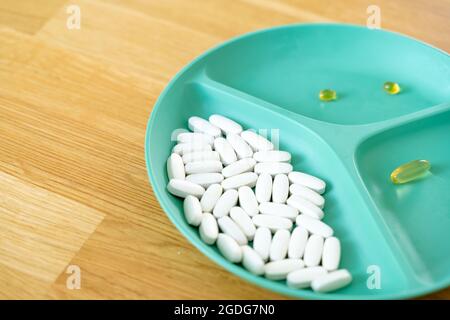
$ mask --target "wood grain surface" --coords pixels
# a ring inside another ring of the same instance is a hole
[[[156,99],[164,87],[180,68],[207,49],[237,35],[262,28],[298,22],[336,21],[359,24],[366,24],[368,5],[375,4],[381,8],[382,28],[406,33],[450,52],[450,2],[440,0],[400,1],[228,0],[44,0],[0,0],[0,298],[63,299],[161,299],[172,298],[217,299],[279,299],[284,297],[249,284],[222,269],[200,253],[175,229],[158,204],[147,179],[143,150],[146,123]],[[77,4],[81,10],[81,29],[67,29],[67,5]],[[68,265],[78,265],[81,271],[81,289],[70,290],[66,285]],[[450,288],[425,297],[450,299]]]

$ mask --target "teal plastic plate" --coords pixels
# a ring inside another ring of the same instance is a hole
[[[248,34],[227,42],[203,54],[179,72],[162,93],[155,105],[148,124],[145,143],[145,153],[148,172],[156,197],[173,223],[201,252],[232,273],[259,286],[293,297],[339,299],[409,298],[450,286],[450,55],[414,39],[390,32],[340,24],[305,24],[279,27]],[[167,192],[166,160],[174,144],[170,135],[178,128],[187,128],[187,119],[194,115],[206,118],[215,112],[234,119],[247,128],[280,129],[280,149],[292,152],[294,169],[317,175],[327,182],[325,214],[324,221],[332,226],[342,243],[342,267],[349,269],[355,280],[347,287],[331,293],[323,294],[289,288],[284,281],[273,281],[254,275],[223,258],[214,246],[208,246],[201,241],[196,228],[189,226],[183,216],[182,201]],[[389,178],[391,171],[399,165],[414,159],[428,159],[433,167],[426,178],[404,185],[393,185]],[[323,103],[318,100],[318,91],[329,87],[337,91],[339,98],[335,102]],[[383,86],[384,81],[395,81],[401,85],[402,92],[394,96],[384,93]],[[366,285],[378,275],[381,281],[379,288]]]

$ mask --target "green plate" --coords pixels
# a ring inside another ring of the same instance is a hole
[[[232,273],[259,286],[293,297],[343,299],[407,298],[425,294],[449,286],[450,280],[450,59],[448,54],[414,39],[390,32],[340,24],[305,24],[279,27],[248,34],[227,42],[203,54],[179,72],[161,94],[153,109],[146,133],[145,152],[148,174],[156,196],[164,210],[175,225],[201,252]],[[289,288],[284,281],[272,281],[252,274],[222,257],[215,246],[208,246],[201,241],[196,228],[189,226],[183,216],[182,201],[167,192],[166,160],[174,144],[171,137],[174,130],[187,127],[187,119],[194,115],[206,118],[215,112],[234,119],[247,128],[279,129],[280,149],[292,152],[294,169],[317,175],[327,182],[325,214],[324,221],[333,227],[342,244],[341,267],[349,269],[355,279],[348,287],[326,294]],[[433,167],[426,178],[404,185],[393,185],[388,177],[396,166],[414,159],[428,159]],[[323,88],[331,88],[337,91],[339,98],[335,102],[323,103],[317,99],[318,93]],[[401,85],[402,93],[388,96],[383,90],[384,81],[395,81]],[[366,285],[378,275],[381,281],[379,288]]]

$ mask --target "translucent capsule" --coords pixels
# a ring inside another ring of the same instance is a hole
[[[400,166],[394,170],[391,174],[391,179],[394,184],[402,184],[407,182],[412,181],[421,177],[427,172],[428,172],[431,166],[428,160],[415,160],[410,162],[409,162]]]
[[[319,99],[323,101],[329,101],[336,100],[337,96],[336,92],[334,90],[328,89],[324,89],[319,92]]]
[[[385,91],[389,94],[393,95],[398,94],[401,90],[401,89],[398,83],[394,82],[388,82],[390,81],[386,82],[385,82],[383,87]]]

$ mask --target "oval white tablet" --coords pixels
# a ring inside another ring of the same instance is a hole
[[[218,248],[218,249],[225,258],[231,262],[236,263],[237,263],[241,262],[242,258],[242,249],[239,245],[234,239],[227,235],[222,233],[221,232],[218,236],[216,244]]]
[[[186,174],[207,173],[214,173],[214,172],[218,173],[222,171],[223,167],[221,162],[219,161],[197,161],[195,162],[190,162],[185,165],[185,170]]]
[[[190,195],[188,195],[184,200],[183,204],[184,214],[186,219],[189,224],[195,226],[199,226],[201,222],[202,218],[202,209],[200,203],[200,202],[197,197]]]
[[[236,189],[242,186],[245,186],[254,187],[258,178],[257,174],[253,172],[248,172],[244,173],[227,178],[222,181],[222,186],[225,190],[232,189]]]
[[[220,230],[231,237],[240,245],[246,245],[248,242],[247,238],[237,224],[228,216],[223,216],[217,220]]]
[[[308,200],[320,208],[324,208],[325,198],[315,191],[304,186],[299,184],[291,184],[289,190],[290,188],[290,193],[293,195],[297,195]]]
[[[256,133],[252,130],[248,130],[241,132],[241,136],[253,149],[254,150],[261,151],[272,150],[274,149],[274,145],[268,140],[264,137]]]
[[[224,165],[226,166],[236,161],[237,161],[237,156],[229,142],[224,138],[223,137],[219,137],[214,140],[214,148],[219,154],[221,160]]]
[[[240,160],[241,159],[251,157],[253,156],[253,151],[252,149],[245,141],[240,135],[236,134],[229,133],[226,137],[227,140],[230,144],[234,150]]]
[[[341,247],[339,239],[335,237],[330,237],[325,240],[323,248],[322,259],[322,266],[329,271],[333,271],[338,269],[340,261],[341,251]]]
[[[209,116],[209,122],[213,125],[219,128],[226,134],[231,133],[238,134],[242,132],[242,126],[236,122],[226,117],[216,114]]]
[[[180,155],[176,153],[172,153],[169,157],[167,161],[167,171],[169,180],[172,179],[185,179],[185,171],[183,161]]]
[[[269,202],[262,202],[259,206],[259,210],[261,214],[270,215],[287,218],[294,220],[298,215],[299,214],[298,210],[294,208],[284,204]]]
[[[200,143],[212,145],[214,140],[212,136],[205,134],[197,132],[182,132],[184,133],[180,133],[177,137],[177,141],[180,143],[196,143],[200,142]]]
[[[253,247],[255,251],[259,254],[264,261],[267,261],[269,257],[272,237],[271,232],[268,228],[264,227],[260,227],[256,229],[255,235],[253,241]]]
[[[222,169],[222,175],[226,178],[240,174],[245,172],[252,171],[254,166],[255,166],[256,162],[253,158],[245,158],[234,162]]]
[[[308,200],[297,195],[291,195],[287,200],[288,205],[297,209],[302,213],[312,217],[312,218],[319,219],[319,220],[323,218],[324,214],[324,212],[317,206]]]
[[[208,187],[212,184],[221,183],[224,179],[222,174],[220,173],[200,173],[196,174],[191,174],[186,177],[186,180],[197,184],[207,188]]]
[[[286,174],[290,173],[293,169],[292,165],[290,163],[282,162],[260,162],[255,165],[254,169],[255,173],[262,174],[262,173],[266,173],[272,175],[282,174]]]
[[[300,214],[296,219],[296,224],[303,227],[307,229],[310,233],[319,235],[325,238],[331,237],[334,233],[333,229],[322,221],[303,214]]]
[[[249,241],[253,240],[256,230],[256,228],[253,223],[251,219],[243,209],[239,207],[233,207],[230,211],[230,215],[231,219],[235,222],[242,231]]]
[[[253,158],[258,162],[290,162],[291,158],[291,154],[289,152],[276,150],[270,150],[268,151],[260,151],[256,152],[253,154]]]
[[[224,192],[218,200],[213,210],[213,215],[217,218],[219,218],[228,215],[232,207],[236,206],[238,199],[238,193],[236,190],[232,189]]]
[[[305,263],[305,265],[309,267],[318,266],[321,260],[324,241],[324,237],[314,234],[309,237],[305,247],[303,259]]]
[[[304,253],[304,251],[309,235],[308,231],[305,228],[301,227],[296,227],[292,232],[288,250],[288,257],[291,258],[302,258]]]
[[[275,261],[270,262],[265,265],[265,277],[272,280],[280,280],[285,279],[288,274],[296,270],[302,269],[304,266],[304,262],[300,259],[285,259],[281,260]]]
[[[205,243],[210,245],[214,244],[218,236],[218,225],[216,219],[209,213],[204,213],[199,227],[199,231],[200,237]]]
[[[223,189],[220,184],[211,184],[207,189],[201,198],[200,202],[202,209],[203,212],[212,212],[218,200],[222,194],[223,190]]]
[[[276,232],[277,230],[284,229],[290,230],[291,229],[293,224],[291,220],[290,219],[277,216],[269,215],[259,214],[251,218],[256,227],[264,227],[269,228],[272,232]]]
[[[276,203],[285,203],[288,197],[289,191],[289,181],[287,175],[283,174],[277,174],[274,178],[273,182],[272,191],[272,201]]]
[[[327,274],[327,270],[324,268],[319,266],[317,267],[310,267],[296,270],[292,272],[287,275],[287,283],[290,287],[299,289],[306,288],[310,287],[312,281],[322,276]]]
[[[210,135],[214,137],[217,137],[221,135],[221,130],[217,127],[211,124],[211,123],[204,119],[196,116],[195,116],[188,118],[188,126],[191,131],[196,132],[204,133]]]
[[[258,214],[259,212],[258,203],[255,195],[253,191],[250,187],[246,186],[243,186],[238,189],[238,195],[240,207],[250,216],[254,216]]]
[[[300,172],[295,171],[290,173],[289,174],[288,176],[290,181],[294,184],[299,184],[309,188],[321,194],[325,191],[326,185],[326,183],[322,180],[318,178],[311,175]]]
[[[272,239],[270,250],[270,260],[273,261],[281,260],[285,258],[288,250],[289,243],[290,237],[290,233],[289,231],[285,229],[281,229],[281,230],[276,231]]]
[[[184,198],[189,195],[192,195],[197,197],[201,197],[205,191],[205,189],[201,186],[192,182],[186,180],[176,179],[171,179],[168,184],[167,186],[167,190],[172,194],[178,197]]]
[[[246,245],[242,247],[243,256],[242,263],[242,264],[247,270],[256,275],[262,275],[264,272],[264,262],[257,252],[255,251],[250,247]]]
[[[175,145],[172,151],[173,153],[177,153],[181,155],[182,155],[193,152],[200,151],[212,151],[212,147],[208,144],[202,143],[180,143],[176,145]]]
[[[270,202],[271,198],[272,188],[272,178],[270,174],[262,173],[264,174],[260,174],[257,180],[255,190],[255,195],[258,202]]]
[[[183,159],[183,163],[186,164],[190,162],[205,161],[212,161],[217,160],[215,161],[220,161],[220,157],[218,152],[216,151],[195,151],[197,152],[192,152],[183,154],[182,159]]]
[[[311,287],[314,291],[323,293],[333,291],[341,288],[346,286],[351,283],[352,277],[350,273],[345,269],[334,271],[325,275],[318,277],[311,282]]]

